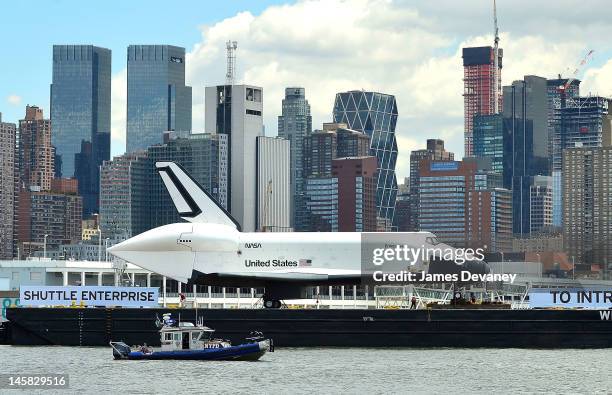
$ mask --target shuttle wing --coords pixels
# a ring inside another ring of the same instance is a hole
[[[181,218],[190,222],[216,223],[231,226],[240,231],[240,224],[205,190],[178,164],[173,162],[156,162],[156,168],[162,179],[178,211]]]

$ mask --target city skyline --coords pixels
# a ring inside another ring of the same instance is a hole
[[[186,17],[186,26],[175,32],[170,29],[155,33],[144,23],[148,37],[141,31],[113,33],[101,36],[97,31],[84,29],[78,41],[114,50],[112,81],[112,157],[125,152],[126,72],[125,50],[129,44],[140,43],[179,45],[187,49],[187,84],[193,87],[193,131],[204,132],[204,87],[223,83],[225,60],[224,42],[228,39],[238,40],[236,83],[246,82],[261,86],[266,90],[264,120],[267,135],[274,136],[285,86],[301,86],[306,88],[312,108],[314,127],[331,120],[334,93],[355,89],[372,90],[395,95],[401,109],[397,129],[399,152],[397,171],[399,179],[409,174],[409,152],[420,147],[422,134],[446,140],[449,150],[463,157],[463,110],[461,60],[461,47],[492,44],[492,3],[469,1],[458,4],[443,2],[434,6],[425,3],[411,4],[363,0],[351,2],[327,1],[307,1],[278,6],[260,3],[254,6],[239,2],[212,12],[196,12]],[[594,57],[579,73],[583,94],[590,92],[605,96],[612,95],[612,44],[606,42],[604,33],[611,25],[602,14],[582,11],[578,1],[564,1],[553,9],[544,4],[502,1],[497,4],[504,60],[503,86],[530,73],[551,79],[560,73],[568,76],[589,49],[595,49]],[[2,67],[8,72],[0,80],[0,107],[5,122],[15,122],[22,117],[25,104],[36,104],[49,113],[50,53],[53,44],[71,44],[78,40],[70,40],[68,24],[45,40],[39,40],[40,51],[23,56],[14,44],[7,45],[21,59],[31,58],[27,68],[38,75],[30,81],[22,71],[15,77],[7,77],[20,62]],[[347,28],[334,31],[332,36],[325,36],[325,26],[331,20],[341,16]],[[103,22],[114,14],[104,9],[100,17]],[[129,17],[134,11],[123,8],[121,18]],[[593,2],[589,8],[605,7],[605,2]],[[59,13],[64,5],[60,4],[52,13]],[[10,5],[16,13],[20,6]],[[461,20],[468,15],[471,23]]]

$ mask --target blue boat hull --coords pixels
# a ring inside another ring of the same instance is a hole
[[[257,360],[266,353],[267,349],[260,346],[260,343],[250,343],[222,348],[216,348],[197,350],[158,351],[150,353],[143,353],[140,351],[132,351],[127,355],[127,359],[132,360]]]

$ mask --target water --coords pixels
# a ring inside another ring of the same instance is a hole
[[[612,350],[435,349],[389,349],[283,348],[267,354],[259,362],[167,361],[114,361],[111,348],[31,347],[0,346],[1,373],[69,373],[70,388],[56,391],[61,394],[74,393],[84,394],[123,393],[190,394],[209,393],[214,394],[261,393],[284,394],[353,393],[357,394],[408,393],[483,393],[583,393],[588,394],[612,392]],[[47,394],[55,391],[43,391]]]

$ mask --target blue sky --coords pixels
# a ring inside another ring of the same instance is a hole
[[[26,104],[35,104],[43,107],[45,114],[49,117],[49,86],[51,82],[52,67],[51,58],[53,44],[92,44],[111,49],[113,58],[113,73],[124,69],[126,62],[125,55],[128,44],[174,44],[188,49],[201,40],[200,25],[211,24],[245,10],[258,13],[270,5],[285,2],[278,0],[177,1],[139,0],[120,1],[116,0],[107,0],[96,2],[69,0],[51,0],[47,1],[2,1],[2,22],[0,26],[0,47],[3,53],[0,68],[0,111],[3,115],[3,121],[15,122],[24,116]],[[12,105],[6,100],[11,94],[21,97],[20,103]]]

